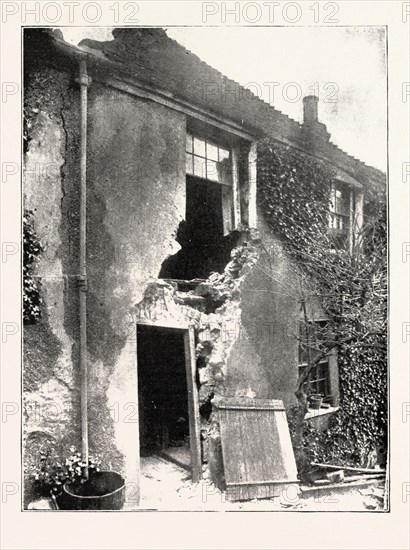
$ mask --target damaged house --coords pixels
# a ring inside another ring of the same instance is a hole
[[[385,175],[337,148],[319,117],[317,97],[304,98],[304,122],[299,124],[216,71],[172,39],[162,29],[124,28],[114,30],[111,42],[84,40],[77,46],[66,43],[58,30],[26,29],[24,33],[25,135],[25,161],[24,196],[25,220],[38,244],[30,272],[35,304],[25,317],[23,388],[24,420],[24,461],[28,470],[38,447],[47,441],[67,449],[87,440],[91,454],[101,455],[105,468],[118,471],[133,488],[134,501],[138,504],[141,472],[155,454],[187,467],[194,482],[205,478],[223,489],[226,485],[225,463],[239,461],[242,442],[228,434],[221,442],[221,412],[244,402],[243,422],[260,403],[261,415],[271,402],[287,410],[296,405],[295,392],[303,362],[298,335],[302,307],[294,298],[297,266],[267,222],[258,197],[258,143],[267,137],[279,147],[333,167],[335,177],[328,224],[341,235],[340,246],[353,247],[363,219],[363,200],[368,186],[384,186]],[[316,414],[318,423],[339,407],[338,352],[332,351],[318,366],[311,378],[312,387],[331,405]],[[278,428],[272,444],[281,454],[292,453],[286,423]],[[276,480],[297,483],[292,457]],[[309,316],[320,323],[327,317],[319,304],[309,304]],[[26,479],[26,500],[30,498],[30,483]],[[261,427],[254,440],[265,437]],[[81,385],[85,369],[87,386]],[[248,498],[261,495],[250,490]]]

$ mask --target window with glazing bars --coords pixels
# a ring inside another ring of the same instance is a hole
[[[338,249],[346,248],[349,243],[350,234],[351,194],[350,188],[346,187],[334,185],[332,188],[329,218],[329,226],[333,235],[335,247]]]
[[[189,133],[186,134],[186,174],[194,176],[227,185],[232,185],[231,150],[216,144],[206,139],[200,138]]]
[[[338,186],[333,186],[331,196],[330,215],[329,224],[332,229],[343,231],[348,231],[350,226],[350,189],[343,189]]]
[[[329,368],[329,364],[328,359],[325,359],[312,368],[309,374],[309,386],[308,393],[309,395],[316,394],[322,395],[326,399],[330,394],[330,385]],[[299,366],[299,375],[301,376],[304,370],[308,367],[304,365]]]
[[[299,323],[299,342],[299,376],[303,375],[303,371],[308,368],[309,350],[312,359],[314,360],[320,352],[318,350],[318,343],[322,338],[326,340],[326,334],[327,320],[319,320],[310,322],[308,328],[310,345],[308,350],[307,344],[306,327],[304,323]],[[320,394],[325,398],[330,395],[330,385],[329,358],[327,355],[317,363],[312,369],[309,374],[308,381],[309,379],[308,394]]]

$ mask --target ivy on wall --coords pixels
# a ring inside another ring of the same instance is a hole
[[[34,276],[34,270],[39,254],[42,252],[43,248],[34,229],[33,218],[33,213],[25,209],[23,217],[23,319],[24,323],[31,324],[37,322],[41,315],[40,304],[41,306],[40,287],[40,283]]]
[[[24,74],[23,138],[23,151],[28,154],[31,140],[37,135],[37,139],[41,140],[41,114],[55,120],[64,127],[63,111],[65,94],[69,80],[68,76],[61,77],[61,73],[42,64],[40,59],[30,60],[26,59],[25,67],[31,69]],[[33,272],[37,259],[43,248],[34,230],[34,216],[32,211],[25,209],[23,217],[23,316],[24,323],[36,323],[41,315],[40,306],[41,302],[39,281],[33,277]],[[25,55],[30,57],[30,48],[26,47]],[[30,40],[26,44],[30,46]]]
[[[68,78],[61,79],[61,73],[42,65],[38,70],[33,70],[24,76],[24,96],[23,119],[23,137],[24,153],[28,151],[30,142],[35,132],[38,117],[41,112],[46,113],[48,117],[56,119],[59,123],[63,123],[61,119]]]
[[[301,250],[304,245],[309,245],[312,239],[323,236],[323,228],[327,223],[330,199],[330,191],[333,175],[333,171],[331,167],[305,155],[294,149],[284,146],[279,146],[268,138],[258,144],[258,200],[266,215],[267,220],[273,231],[290,245],[293,253]]]
[[[319,431],[304,421],[302,438],[303,444],[303,462],[305,466],[312,460],[348,465],[365,465],[372,453],[386,449],[388,423],[387,418],[387,232],[385,197],[383,191],[370,187],[365,190],[365,220],[362,233],[363,245],[358,253],[351,254],[347,249],[335,252],[328,228],[330,193],[334,171],[330,165],[267,139],[258,144],[258,201],[264,212],[266,221],[278,237],[282,239],[287,250],[298,262],[310,282],[303,288],[299,299],[319,298],[329,318],[332,340],[322,342],[324,349],[330,349],[336,344],[338,351],[339,378],[341,403],[339,411],[333,415],[328,429]],[[290,424],[295,426],[291,413]]]

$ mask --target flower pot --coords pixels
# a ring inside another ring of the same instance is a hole
[[[114,472],[106,471],[93,473],[87,481],[83,482],[74,482],[66,483],[63,487],[62,494],[58,497],[57,502],[60,509],[67,510],[121,510],[125,501],[125,481],[120,475]]]
[[[323,397],[321,396],[313,395],[309,397],[309,407],[312,409],[320,409],[323,401]]]

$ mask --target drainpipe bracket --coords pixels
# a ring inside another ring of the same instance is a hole
[[[77,281],[79,286],[79,290],[85,292],[89,291],[88,290],[88,283],[87,279],[85,275],[78,275],[77,277]]]
[[[85,74],[81,74],[74,80],[82,86],[90,86],[92,81],[91,77]]]

